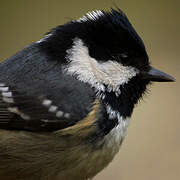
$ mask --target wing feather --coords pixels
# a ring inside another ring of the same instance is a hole
[[[62,69],[63,65],[55,60],[49,59],[48,56],[42,53],[37,44],[32,44],[10,58],[0,63],[0,129],[4,128],[7,129],[15,129],[35,131],[52,131],[65,128],[73,125],[77,122],[82,120],[91,111],[95,97],[94,92],[89,85],[79,81],[76,78],[66,74]]]

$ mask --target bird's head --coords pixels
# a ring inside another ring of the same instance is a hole
[[[126,15],[119,9],[113,9],[109,12],[103,11],[96,11],[90,12],[78,20],[72,21],[55,29],[50,33],[51,37],[46,41],[52,43],[50,48],[57,58],[63,59],[63,57],[57,57],[57,51],[61,51],[60,55],[64,52],[65,61],[68,62],[65,69],[67,73],[74,76],[79,80],[83,82],[88,83],[94,88],[101,97],[107,101],[111,101],[113,96],[117,99],[121,98],[121,102],[134,105],[142,95],[146,89],[146,86],[152,81],[174,81],[174,78],[169,75],[158,70],[150,66],[149,59],[143,42],[129,21]],[[118,100],[117,104],[119,104]]]

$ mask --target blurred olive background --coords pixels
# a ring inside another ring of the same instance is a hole
[[[0,59],[2,60],[12,55],[16,52],[32,42],[40,39],[43,35],[52,28],[69,20],[78,18],[88,11],[98,9],[108,9],[117,6],[125,11],[133,25],[144,41],[151,61],[154,66],[174,76],[178,82],[174,83],[154,83],[150,88],[150,92],[138,106],[134,111],[130,127],[129,127],[127,136],[120,151],[111,164],[94,178],[96,180],[107,180],[111,179],[116,180],[149,180],[153,179],[164,180],[180,180],[180,95],[180,86],[179,84],[180,70],[180,1],[178,0],[124,0],[98,0],[91,1],[83,0],[33,0],[29,1],[21,0],[0,0]]]

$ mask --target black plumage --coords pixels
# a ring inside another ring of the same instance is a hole
[[[99,61],[106,61],[110,59],[121,63],[127,66],[128,65],[142,69],[148,70],[149,66],[149,62],[148,57],[144,44],[142,40],[136,32],[125,14],[119,9],[118,10],[112,9],[112,12],[101,11],[104,15],[94,19],[88,18],[87,17],[87,21],[71,21],[63,25],[56,27],[46,35],[51,35],[51,38],[48,38],[39,45],[42,51],[48,55],[50,59],[55,60],[62,62],[66,62],[65,58],[67,53],[66,50],[72,46],[73,40],[74,38],[78,38],[83,39],[83,41],[88,48],[90,56],[93,57]],[[125,53],[128,57],[124,59],[121,55]]]
[[[51,179],[72,180],[76,179],[81,180],[90,179],[110,163],[115,155],[118,151],[125,136],[131,114],[132,114],[134,107],[146,91],[147,85],[152,81],[158,81],[163,82],[176,80],[174,78],[150,66],[149,59],[143,42],[132,26],[125,14],[119,9],[115,10],[113,8],[110,12],[102,11],[96,11],[89,13],[84,17],[75,21],[71,21],[52,30],[42,39],[30,45],[10,58],[0,63],[0,174],[0,178],[9,177],[10,179],[27,180],[47,180]]]
[[[90,111],[95,98],[95,91],[86,83],[82,83],[74,77],[64,74],[62,66],[67,64],[67,50],[72,47],[74,38],[79,38],[83,39],[85,44],[89,49],[90,56],[91,56],[99,61],[106,61],[110,59],[120,62],[125,65],[131,65],[135,67],[147,69],[148,65],[148,58],[142,41],[124,14],[120,11],[113,10],[109,13],[103,11],[104,15],[99,17],[96,21],[89,19],[86,22],[72,21],[64,25],[57,27],[47,34],[50,36],[40,43],[34,43],[7,60],[0,64],[0,70],[1,74],[0,78],[0,82],[4,83],[12,91],[15,102],[12,106],[17,106],[23,113],[28,114],[32,119],[28,121],[23,119],[14,114],[13,118],[8,120],[7,123],[0,124],[0,128],[6,128],[23,129],[35,131],[51,131],[71,126],[85,117]],[[124,118],[131,115],[134,106],[145,90],[145,87],[148,81],[141,81],[138,76],[136,77],[127,84],[121,87],[122,94],[117,98],[114,92],[105,92],[106,97],[102,102],[102,108],[104,108],[108,102],[115,110],[120,112]],[[46,108],[41,105],[42,99],[51,99],[56,106],[62,111],[71,115],[71,120],[67,119],[57,119],[54,113],[49,113],[47,108]],[[107,117],[102,121],[104,122],[99,121],[99,128],[103,134],[107,134],[111,129],[117,125],[117,119],[113,120],[109,122]],[[124,59],[121,57],[121,53],[127,53],[128,57]],[[46,123],[41,120],[46,119]],[[139,88],[137,92],[136,86]]]

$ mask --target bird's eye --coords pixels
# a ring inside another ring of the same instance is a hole
[[[124,59],[128,57],[129,56],[125,53],[121,53],[120,56],[123,60]]]
[[[113,59],[117,61],[125,64],[129,62],[129,56],[125,53],[120,53],[118,54],[117,54],[111,57],[115,58]]]

